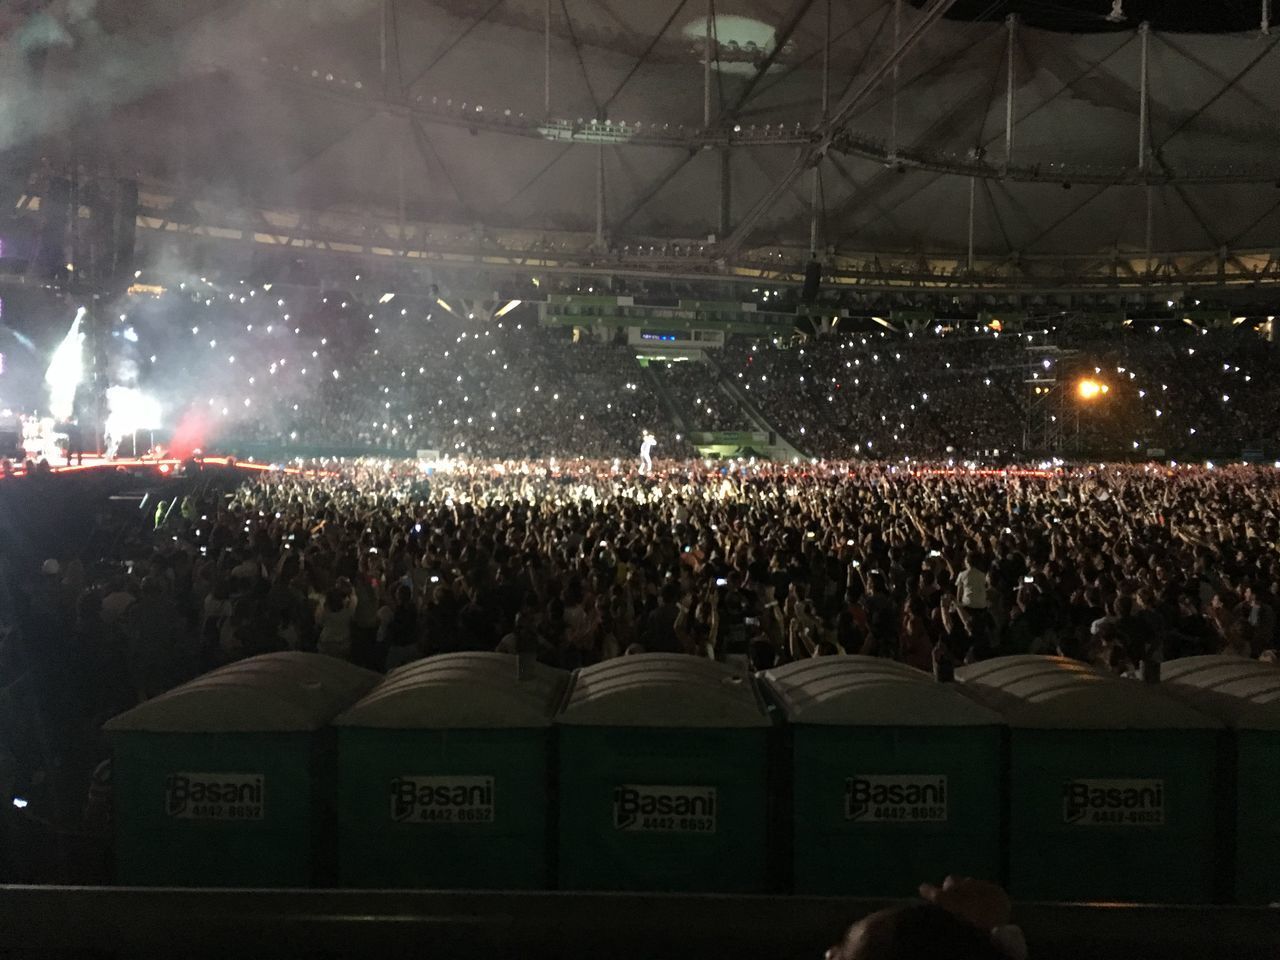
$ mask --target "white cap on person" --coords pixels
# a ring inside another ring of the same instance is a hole
[[[44,575],[55,576],[60,575],[60,565],[57,559],[51,558],[44,561],[41,569]]]

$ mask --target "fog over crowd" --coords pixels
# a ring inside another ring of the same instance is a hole
[[[655,432],[660,457],[695,456],[690,435],[716,431],[771,433],[802,457],[982,461],[1053,457],[1105,459],[1234,459],[1250,449],[1260,458],[1275,445],[1280,414],[1280,384],[1268,373],[1276,350],[1257,330],[1244,327],[1213,328],[1151,322],[1110,330],[1050,318],[1005,331],[954,320],[907,332],[849,321],[822,335],[729,334],[722,347],[670,352],[628,342],[625,328],[544,326],[533,303],[494,313],[405,294],[359,302],[353,294],[271,284],[193,280],[158,297],[128,297],[109,318],[113,382],[156,398],[170,427],[204,447],[274,456],[294,454],[410,454],[429,449],[450,457],[634,457],[644,432]],[[1085,378],[1105,391],[1087,399],[1077,393]]]

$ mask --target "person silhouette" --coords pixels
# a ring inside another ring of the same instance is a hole
[[[642,442],[640,452],[640,458],[641,472],[646,474],[652,472],[652,462],[651,453],[652,449],[656,444],[656,437],[649,431],[645,431]]]

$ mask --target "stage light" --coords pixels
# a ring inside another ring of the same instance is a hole
[[[45,375],[45,381],[49,388],[49,410],[55,418],[64,420],[72,416],[76,390],[83,376],[82,349],[84,334],[80,329],[86,310],[82,306],[77,311],[70,329],[54,353]]]
[[[147,396],[137,389],[120,386],[114,386],[107,389],[107,404],[109,412],[104,425],[107,433],[116,438],[121,438],[141,430],[151,430],[161,426],[162,416],[160,404],[156,399]]]
[[[1077,385],[1077,394],[1080,399],[1087,400],[1093,400],[1109,392],[1109,385],[1089,378],[1084,378]]]

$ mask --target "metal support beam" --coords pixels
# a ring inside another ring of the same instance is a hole
[[[1148,165],[1147,152],[1148,130],[1148,71],[1150,24],[1144,20],[1139,29],[1141,45],[1140,68],[1140,102],[1138,144],[1138,170],[1145,173]]]
[[[397,183],[398,213],[398,238],[401,255],[405,255],[408,251],[406,223],[406,188],[405,165],[405,131],[401,131],[396,140],[396,161]]]
[[[730,229],[732,204],[731,163],[731,152],[727,149],[721,149],[719,153],[720,159],[720,196],[717,237],[721,238],[727,235]]]
[[[383,0],[381,9],[380,50],[380,79],[384,98],[393,96],[389,66],[389,52],[394,48],[397,58],[397,88],[394,93],[396,99],[402,98],[404,91],[398,85],[400,80],[398,31],[393,6],[394,0]],[[397,242],[400,255],[405,256],[407,252],[405,154],[405,139],[410,131],[406,128],[413,122],[410,120],[396,127],[394,142],[397,191]]]
[[[412,247],[402,257],[397,251],[395,218],[329,211],[313,220],[296,210],[234,210],[212,201],[181,202],[179,195],[153,192],[159,185],[143,186],[138,228],[151,234],[144,248],[156,263],[173,250],[179,263],[197,244],[201,250],[219,245],[238,263],[249,248],[331,259],[344,271],[353,256],[373,264],[407,263],[458,273],[657,278],[725,284],[777,283],[798,287],[803,275],[778,265],[774,245],[751,253],[733,269],[723,272],[708,256],[648,249],[594,252],[595,236],[589,232],[557,234],[556,253],[547,246],[545,236],[497,228],[464,237],[452,231],[432,232],[433,222],[412,221],[407,225]],[[1204,287],[1218,297],[1224,285],[1251,298],[1280,291],[1280,270],[1275,252],[1267,248],[1235,251],[1226,240],[1216,251],[1168,253],[1138,251],[1113,257],[1089,257],[1053,252],[1022,254],[1014,261],[1005,252],[979,256],[975,245],[975,268],[970,272],[957,254],[916,255],[915,267],[904,273],[900,264],[911,258],[907,253],[857,248],[824,257],[824,274],[830,287],[873,293],[926,293],[948,298],[961,294],[1018,295],[1069,293],[1115,295],[1125,291],[1155,296]],[[808,251],[796,244],[787,249],[787,263],[798,263]],[[1280,212],[1279,203],[1260,213],[1257,223]],[[36,196],[27,209],[39,210],[43,198]],[[885,254],[892,264],[881,266]]]
[[[388,79],[388,43],[390,12],[390,6],[391,0],[383,0],[381,7],[380,52],[380,76],[382,84],[382,92],[384,97],[389,96]]]
[[[583,82],[593,106],[593,116],[600,120],[605,119],[601,106],[601,102],[595,93],[583,54],[583,46],[577,35],[567,4],[567,0],[558,0],[565,27]]]
[[[448,44],[427,62],[408,83],[402,83],[402,87],[407,91],[413,88],[442,60],[455,50],[474,30],[486,21],[506,0],[494,0],[478,17],[471,20],[456,37],[450,40]]]
[[[969,177],[968,213],[968,233],[967,256],[967,267],[969,271],[973,271],[975,267],[975,213],[976,177]]]
[[[890,160],[896,159],[898,139],[898,119],[899,63],[895,62],[892,71],[890,133],[888,155]],[[902,0],[894,0],[894,46],[895,50],[901,47],[901,14]]]
[[[1145,189],[1146,212],[1145,217],[1145,250],[1148,272],[1152,269],[1153,264],[1151,258],[1153,246],[1154,186],[1148,185]]]
[[[676,5],[661,27],[651,39],[644,50],[612,93],[601,106],[601,114],[607,117],[609,107],[648,59],[654,50],[659,44],[674,21],[689,0],[677,0]]]
[[[811,254],[816,258],[818,249],[819,203],[819,184],[820,168],[818,163],[812,168],[810,198],[810,237],[809,246]]]
[[[870,74],[859,87],[845,96],[823,128],[814,132],[821,135],[819,146],[824,152],[854,112],[873,91],[877,89],[894,67],[900,64],[929,29],[940,20],[957,0],[934,0],[885,61]]]
[[[703,112],[703,123],[704,129],[709,129],[711,125],[712,97],[712,60],[713,26],[712,0],[707,0],[707,8],[704,27],[704,52],[703,63],[704,67],[703,76],[704,83]]]
[[[773,48],[757,67],[756,71],[727,111],[727,117],[736,117],[754,93],[756,86],[772,66],[804,16],[815,0],[798,0],[787,20],[777,29],[773,42]]]
[[[758,129],[753,123],[737,130],[727,122],[735,116],[726,109],[713,131],[704,131],[698,123],[678,132],[655,124],[645,127],[608,123],[580,124],[568,119],[545,120],[537,116],[507,117],[496,111],[478,114],[451,105],[379,97],[371,85],[368,94],[335,84],[304,79],[287,69],[219,60],[218,65],[227,70],[256,73],[282,85],[306,91],[310,95],[367,111],[360,119],[290,166],[290,173],[305,167],[380,113],[413,118],[422,124],[565,144],[607,144],[623,148],[643,149],[660,147],[692,151],[719,147],[792,149],[810,146],[821,132],[812,128]],[[1015,182],[1061,184],[1065,180],[1078,184],[1141,185],[1149,179],[1160,184],[1206,185],[1257,184],[1269,188],[1280,179],[1280,169],[1275,160],[1248,163],[1233,156],[1209,168],[1200,164],[1180,169],[1161,162],[1160,171],[1139,174],[1132,164],[1042,166],[1025,161],[1005,169],[999,157],[991,162],[981,158],[938,155],[928,146],[891,155],[886,145],[844,129],[836,134],[831,145],[839,152],[883,165],[898,163],[908,168],[956,176],[973,176]],[[1246,66],[1190,116],[1192,120],[1228,92],[1280,44],[1280,37],[1273,37]],[[1036,107],[1017,118],[1021,122],[1072,89],[1073,85],[1124,49],[1122,45],[1096,61]],[[1185,117],[1163,141],[1148,151],[1154,159],[1163,145],[1189,124]],[[986,149],[1001,142],[1003,131],[997,130],[981,144]],[[945,131],[946,114],[932,126]]]
[[[1006,169],[1011,165],[1013,149],[1015,98],[1015,50],[1017,15],[1011,12],[1006,19],[1006,24],[1008,33],[1007,78],[1005,122],[1005,150],[1004,165]]]
[[[813,131],[815,141],[812,146],[801,152],[790,170],[777,180],[741,221],[720,252],[722,257],[731,257],[743,246],[759,221],[809,168],[813,167],[826,153],[836,136],[856,109],[891,74],[892,70],[919,41],[923,36],[954,4],[956,0],[934,0],[886,59],[864,79],[863,83],[844,97],[831,116]]]
[[[603,250],[605,246],[605,178],[604,145],[600,144],[597,148],[596,206],[596,245],[598,250]]]
[[[825,9],[824,42],[823,47],[822,70],[821,106],[821,120],[826,121],[829,110],[831,25],[832,0],[826,0]]]
[[[551,0],[545,0],[544,11],[544,116],[549,120],[551,113]]]
[[[620,233],[636,214],[641,210],[697,156],[700,151],[691,150],[685,155],[680,157],[676,160],[655,179],[645,193],[635,199],[631,204],[616,220],[614,226],[615,232]]]

